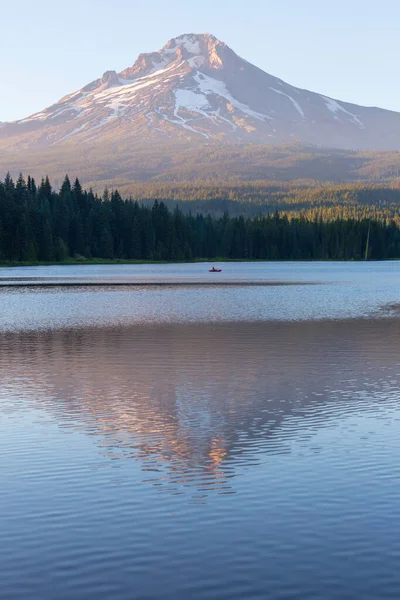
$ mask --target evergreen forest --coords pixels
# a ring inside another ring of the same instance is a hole
[[[373,193],[369,192],[368,209],[346,210],[342,205],[335,206],[332,196],[327,203],[305,203],[306,197],[314,198],[316,191],[302,192],[302,201],[297,211],[277,208],[269,213],[228,215],[227,211],[219,215],[191,210],[189,201],[182,209],[182,203],[169,206],[158,198],[152,198],[151,202],[143,203],[133,199],[123,199],[117,190],[105,190],[102,196],[83,190],[77,178],[72,185],[67,175],[58,191],[54,191],[47,176],[38,185],[33,178],[20,175],[15,182],[8,174],[0,184],[0,262],[5,263],[32,262],[61,262],[71,258],[80,261],[91,259],[122,260],[182,261],[200,259],[335,260],[385,259],[400,258],[400,225],[397,212],[378,209],[373,204]]]

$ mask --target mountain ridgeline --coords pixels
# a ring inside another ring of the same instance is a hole
[[[258,143],[272,145],[293,141],[330,148],[400,150],[400,113],[376,108],[363,107],[293,86],[255,66],[239,56],[225,44],[211,34],[185,34],[169,40],[159,51],[140,54],[134,64],[120,72],[108,71],[81,89],[68,94],[51,106],[15,122],[0,124],[0,149],[22,149],[64,145],[70,142],[110,143],[123,141],[133,144],[147,140],[159,140],[228,141],[238,143]]]
[[[21,174],[15,183],[8,174],[0,185],[0,259],[3,263],[44,261],[61,262],[70,257],[83,261],[87,259],[152,260],[183,260],[224,258],[235,259],[361,259],[387,259],[400,257],[400,224],[397,216],[389,219],[376,209],[373,216],[367,212],[352,217],[320,211],[306,217],[302,212],[291,216],[283,212],[248,218],[241,216],[229,217],[227,213],[217,218],[210,215],[184,213],[177,207],[171,210],[162,202],[155,200],[151,206],[140,205],[137,201],[122,199],[118,191],[105,191],[102,197],[83,190],[77,178],[72,186],[67,176],[58,193],[53,190],[47,177],[38,186],[30,175],[26,181]]]
[[[392,183],[400,181],[400,113],[355,105],[317,93],[295,87],[249,63],[225,44],[210,34],[185,34],[169,40],[160,50],[139,55],[135,62],[121,72],[108,71],[82,88],[66,95],[52,105],[34,114],[13,122],[0,122],[0,173],[10,170],[16,179],[21,170],[39,178],[46,172],[59,187],[66,172],[75,173],[85,186],[101,193],[105,186],[118,187],[125,196],[131,194],[136,181],[171,182],[231,182],[269,180],[347,183],[356,182]]]

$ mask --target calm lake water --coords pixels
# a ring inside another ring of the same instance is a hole
[[[221,599],[400,598],[400,318],[400,262],[379,263],[226,263],[221,274],[208,274],[209,265],[62,267],[0,269],[0,493],[0,599],[11,599]]]

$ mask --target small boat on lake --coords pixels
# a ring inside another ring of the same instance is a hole
[[[220,272],[223,270],[221,269],[216,269],[213,265],[212,269],[209,270],[209,272]]]

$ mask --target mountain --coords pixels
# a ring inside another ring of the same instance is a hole
[[[140,55],[132,66],[119,73],[107,71],[103,76],[40,112],[18,121],[0,124],[0,150],[5,151],[59,146],[72,143],[118,143],[133,144],[172,140],[269,144],[274,145],[289,142],[343,149],[400,149],[400,113],[380,109],[357,106],[292,86],[260,69],[241,58],[225,44],[209,34],[188,34],[172,39],[160,51]]]

